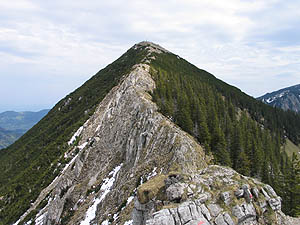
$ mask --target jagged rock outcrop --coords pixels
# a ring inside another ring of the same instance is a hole
[[[176,199],[170,198],[167,187],[161,187],[161,193],[151,199],[147,202],[143,202],[145,191],[150,192],[151,190],[147,189],[148,183],[141,185],[138,189],[138,194],[135,203],[135,209],[140,209],[133,212],[136,219],[133,223],[135,225],[141,224],[152,225],[157,224],[180,225],[187,224],[191,225],[208,224],[224,225],[243,224],[296,224],[300,220],[290,218],[284,215],[281,211],[281,198],[275,192],[271,186],[262,183],[254,179],[240,175],[232,169],[214,165],[212,165],[200,171],[194,176],[189,176],[185,181],[178,182],[180,187],[185,187],[185,191],[181,192],[181,196]],[[156,213],[152,213],[152,207],[159,209]],[[192,186],[189,195],[187,189]],[[168,177],[164,181],[167,184]],[[145,216],[136,216],[136,214],[143,215]]]
[[[150,93],[155,89],[155,84],[149,72],[150,68],[145,62],[152,59],[146,58],[143,64],[136,64],[130,73],[125,75],[119,84],[111,90],[97,108],[95,112],[75,134],[69,142],[70,149],[65,155],[65,159],[69,161],[58,177],[45,189],[41,193],[38,198],[16,224],[26,223],[45,224],[99,224],[103,225],[112,224],[128,225],[177,224],[215,224],[219,225],[234,224],[263,224],[267,223],[290,224],[289,219],[280,211],[281,201],[272,188],[257,181],[240,175],[231,169],[225,167],[209,165],[210,157],[206,156],[202,147],[190,135],[183,131],[168,118],[159,113],[157,106],[153,103]],[[149,52],[161,53],[167,51],[159,46],[148,43],[133,46],[137,49],[146,45]]]

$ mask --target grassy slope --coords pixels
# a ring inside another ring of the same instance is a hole
[[[294,152],[299,158],[300,156],[300,148],[299,144],[298,146],[296,145],[288,139],[287,138],[286,143],[284,147],[284,149],[288,156],[291,158]]]

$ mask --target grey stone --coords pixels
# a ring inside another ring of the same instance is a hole
[[[254,220],[256,217],[256,213],[255,209],[252,204],[248,204],[244,203],[238,206],[233,207],[232,212],[233,215],[238,218],[239,223],[241,223],[245,221],[246,219],[250,221]]]
[[[212,218],[210,213],[206,206],[203,204],[200,206],[201,210],[202,213],[209,222]]]
[[[205,225],[212,225],[204,218],[200,218],[196,220],[192,220],[185,224],[186,225],[200,225],[198,224]]]
[[[243,184],[242,187],[243,190],[250,189],[250,188],[249,184]]]
[[[173,217],[169,211],[168,209],[164,209],[159,211],[155,213],[154,214],[154,218],[146,221],[146,225],[158,224],[165,225],[175,225],[175,221]]]
[[[207,206],[212,216],[215,217],[223,210],[216,204],[208,204]]]
[[[234,223],[231,217],[228,213],[224,213],[223,217],[225,221],[228,225],[234,225]]]
[[[251,191],[253,195],[257,200],[259,196],[259,192],[257,188],[255,187],[250,189],[252,190]]]
[[[273,188],[269,185],[265,185],[265,188],[269,195],[271,195],[273,197],[278,197],[276,193]]]
[[[154,218],[146,221],[146,225],[154,225],[158,224],[163,225],[175,225],[175,221],[173,217],[170,213],[168,209],[164,209],[159,211],[154,214]],[[142,222],[141,224],[143,224]]]
[[[220,214],[216,217],[215,222],[215,224],[218,225],[228,225],[225,221],[222,214]]]
[[[239,189],[234,192],[234,193],[237,198],[240,198],[244,196],[244,190],[243,189]]]
[[[192,218],[192,217],[190,209],[188,205],[186,206],[181,206],[181,204],[178,208],[178,212],[179,216],[180,219],[182,224],[184,224],[193,219]]]
[[[251,216],[256,216],[256,211],[253,205],[252,204],[248,204],[244,203],[245,204],[241,204],[241,207],[243,207],[245,214],[248,216],[253,215]]]
[[[169,209],[169,210],[174,219],[176,225],[178,224],[182,224],[181,223],[178,213],[177,208],[173,208]]]
[[[264,201],[259,201],[259,206],[262,210],[263,214],[267,209],[267,202],[263,200]]]
[[[207,192],[205,193],[200,194],[195,202],[197,203],[195,204],[201,205],[201,204],[206,202],[207,201],[211,199],[211,194]]]
[[[189,186],[188,185],[186,191],[187,189],[187,196],[189,197],[193,195],[194,194],[193,189]]]
[[[221,195],[220,195],[222,200],[224,201],[227,206],[230,202],[231,200],[231,195],[229,191],[228,191],[226,192],[221,193]]]
[[[270,207],[271,207],[273,211],[281,210],[281,201],[280,197],[276,197],[278,198],[272,198],[268,200],[268,203]]]
[[[261,191],[267,200],[271,198],[270,197],[266,191],[265,192],[264,188],[261,188]]]
[[[192,203],[189,205],[191,213],[193,219],[197,219],[201,217],[203,217],[201,210],[201,208],[196,205],[197,204]]]
[[[179,182],[183,182],[184,179],[183,179],[182,175],[178,174],[171,174],[173,175],[169,175],[167,179],[165,179],[165,186],[168,187],[173,184],[175,184]]]
[[[232,209],[232,214],[240,220],[245,216],[245,213],[243,209],[241,208],[243,207],[241,207],[237,205],[238,206],[234,206]]]
[[[187,184],[181,183],[174,183],[176,184],[171,184],[166,190],[166,194],[169,201],[173,201],[177,200],[180,201],[182,197],[182,196],[184,193],[184,191],[187,186]]]

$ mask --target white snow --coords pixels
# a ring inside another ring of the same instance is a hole
[[[133,224],[133,220],[128,220],[130,221],[127,221],[123,224],[126,225],[132,225]]]
[[[113,176],[110,178],[105,178],[103,183],[100,189],[103,192],[100,198],[96,198],[94,201],[93,205],[87,210],[85,219],[79,224],[82,225],[89,225],[91,220],[92,221],[95,218],[96,214],[97,207],[99,203],[103,200],[110,191],[114,183],[115,179],[115,177],[121,168],[122,166],[122,164],[120,164],[120,165],[116,167],[110,172],[108,176]]]
[[[265,100],[267,101],[265,102],[270,103],[272,102],[276,99],[270,98],[269,98]]]
[[[85,142],[81,145],[77,147],[81,150],[85,147],[87,147],[85,146],[89,143],[87,142]]]
[[[30,220],[26,223],[25,224],[25,225],[29,225],[32,224],[32,220]]]
[[[44,214],[40,215],[37,219],[36,217],[35,224],[38,225],[42,225],[43,223]]]
[[[102,222],[101,225],[109,225],[109,221],[107,220],[106,220]]]
[[[81,126],[74,134],[70,140],[69,139],[68,145],[74,144],[72,143],[76,140],[76,136],[77,138],[81,133],[83,129],[83,126]]]
[[[119,213],[117,213],[113,215],[113,218],[115,222],[119,216]]]
[[[130,203],[134,198],[134,196],[130,196],[127,200],[127,201],[126,205],[130,204]]]
[[[20,221],[20,219],[13,224],[13,225],[17,225]]]
[[[147,180],[148,180],[153,177],[157,175],[156,169],[158,168],[156,167],[155,166],[151,173],[147,176]]]

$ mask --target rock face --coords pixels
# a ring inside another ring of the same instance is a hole
[[[194,187],[191,196],[182,196],[180,203],[168,198],[168,188],[165,189],[165,196],[162,194],[158,195],[143,205],[144,212],[136,211],[132,213],[148,215],[140,220],[135,220],[132,224],[172,224],[176,225],[191,224],[215,224],[219,225],[238,224],[295,224],[299,221],[287,217],[281,211],[281,198],[276,194],[271,186],[261,183],[257,180],[240,175],[231,169],[215,165],[211,165],[204,169],[199,171],[198,174],[180,183],[181,188],[185,184],[186,188],[192,183]],[[149,204],[150,206],[161,209],[151,215],[151,211],[147,212]],[[135,207],[140,206],[138,199],[135,203]],[[137,199],[141,198],[141,192],[138,192]],[[204,199],[198,196],[210,196]],[[141,190],[146,183],[139,187]]]
[[[258,98],[260,100],[267,104],[271,105],[275,107],[281,108],[284,110],[291,110],[296,112],[300,112],[300,84],[297,85],[278,90],[271,93],[268,93]]]
[[[281,211],[281,200],[270,186],[261,183],[253,179],[239,175],[233,170],[222,166],[209,165],[210,158],[206,156],[201,146],[189,135],[183,131],[170,120],[159,113],[156,105],[152,102],[150,93],[154,90],[155,84],[149,72],[150,68],[147,64],[138,64],[133,67],[131,72],[125,75],[119,85],[113,88],[99,105],[96,111],[75,134],[69,142],[70,150],[65,155],[65,159],[69,161],[59,176],[45,189],[41,192],[38,198],[16,224],[97,224],[106,225],[110,224],[143,225],[161,224],[176,225],[225,224],[293,224],[293,219],[285,216]],[[147,44],[150,52],[165,52],[160,46],[149,43],[142,43],[133,47],[138,48]]]

